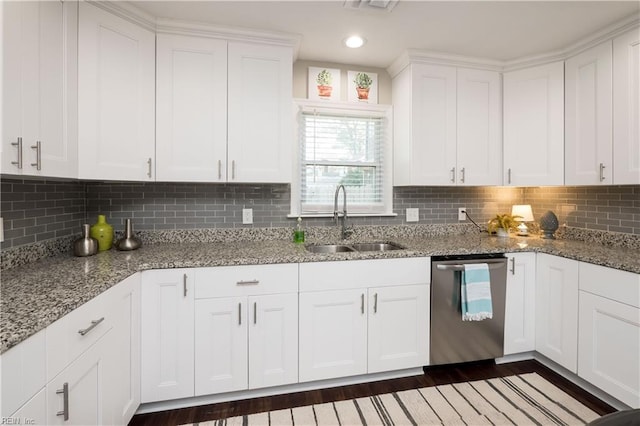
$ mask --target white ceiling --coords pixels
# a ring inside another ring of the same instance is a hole
[[[307,1],[303,0],[275,1],[244,1],[240,0],[222,1],[148,1],[142,0],[129,2],[153,16],[262,30],[290,33],[302,36],[297,59],[386,68],[406,49],[410,48],[505,61],[547,53],[568,47],[593,33],[632,15],[640,16],[640,1],[432,1],[400,0],[391,11],[367,9],[352,9],[344,7],[342,0]],[[367,39],[367,44],[362,48],[355,50],[344,47],[341,40],[357,32]]]

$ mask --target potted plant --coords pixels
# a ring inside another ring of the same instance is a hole
[[[490,235],[491,234],[496,231],[496,235],[500,237],[509,237],[509,230],[515,230],[520,222],[516,220],[522,216],[507,214],[498,214],[488,222],[487,229]]]
[[[358,72],[355,77],[354,82],[356,84],[356,88],[359,100],[368,100],[369,93],[370,87],[373,81],[367,74],[362,72]]]
[[[331,74],[328,70],[324,69],[318,74],[316,79],[317,83],[318,95],[321,97],[331,97],[332,89],[332,82],[333,78]]]

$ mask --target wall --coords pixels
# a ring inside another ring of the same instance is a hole
[[[117,230],[122,230],[125,218],[134,218],[134,229],[149,230],[236,227],[293,227],[295,220],[286,217],[289,212],[290,187],[286,185],[237,185],[215,184],[63,182],[39,180],[3,179],[0,192],[1,206],[0,215],[4,218],[5,240],[0,247],[4,249],[60,237],[79,234],[81,223],[94,223],[98,213],[105,214]],[[404,208],[415,207],[420,209],[420,224],[457,223],[457,207],[465,206],[475,222],[484,223],[498,212],[509,212],[512,204],[531,203],[536,220],[547,210],[554,211],[562,224],[579,228],[621,232],[640,235],[640,185],[630,186],[522,188],[502,187],[394,187],[394,217],[353,218],[351,223],[357,225],[396,225],[405,223]],[[242,208],[254,208],[254,225],[242,225],[241,215]],[[319,226],[334,226],[331,218],[307,218],[304,223]]]

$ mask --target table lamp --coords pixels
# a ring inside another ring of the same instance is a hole
[[[517,236],[528,236],[529,234],[528,229],[525,222],[530,222],[534,221],[531,205],[512,205],[512,216],[521,216],[515,219],[516,221],[521,222],[517,229]]]

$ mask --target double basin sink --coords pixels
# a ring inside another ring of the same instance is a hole
[[[404,247],[391,243],[379,243],[364,243],[342,244],[330,244],[306,245],[305,247],[307,251],[315,253],[332,253],[355,252],[380,252],[405,249]]]

